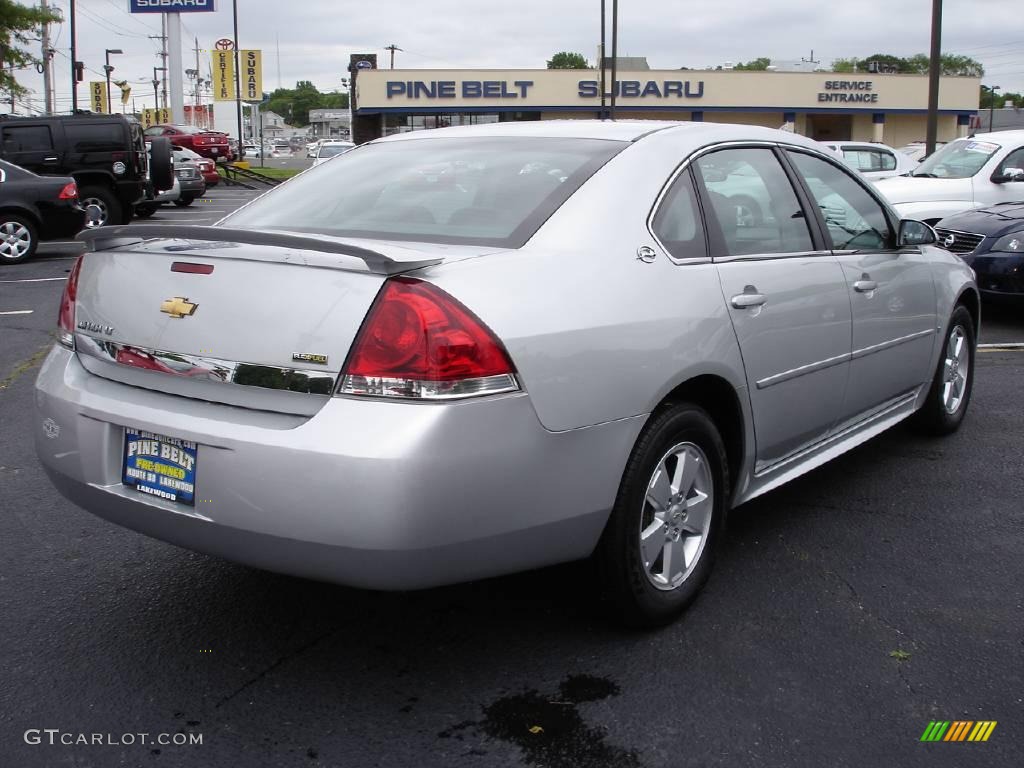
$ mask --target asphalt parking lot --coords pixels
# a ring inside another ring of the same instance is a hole
[[[985,349],[978,354],[972,409],[963,428],[949,439],[924,439],[901,427],[731,514],[723,553],[705,592],[679,623],[655,633],[626,633],[606,623],[583,563],[420,593],[376,594],[265,573],[175,548],[101,521],[63,500],[44,477],[29,439],[35,370],[52,341],[59,298],[75,247],[50,244],[35,260],[0,270],[0,609],[4,630],[0,635],[0,766],[160,766],[665,766],[1017,766],[1024,743],[1024,411],[1021,407],[1024,351]],[[254,195],[220,187],[188,209],[164,208],[151,221],[211,223]],[[998,721],[986,743],[922,743],[919,739],[931,720]],[[1024,311],[984,309],[983,344],[1024,343]],[[115,736],[120,744],[26,744],[29,729]],[[141,743],[141,733],[201,735],[201,745]]]

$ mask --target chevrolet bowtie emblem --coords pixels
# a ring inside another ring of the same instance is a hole
[[[198,304],[189,302],[188,297],[174,297],[163,302],[160,307],[160,311],[168,314],[173,318],[180,318],[193,315],[198,308]]]

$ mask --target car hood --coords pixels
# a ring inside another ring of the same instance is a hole
[[[1024,230],[1024,202],[1010,202],[984,208],[967,211],[945,218],[936,225],[943,228],[992,236],[998,236]]]
[[[973,188],[971,179],[945,179],[905,176],[899,176],[875,181],[876,188],[893,204],[911,203],[916,202],[973,200]]]

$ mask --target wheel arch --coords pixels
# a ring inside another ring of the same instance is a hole
[[[31,207],[10,203],[6,203],[0,206],[0,214],[9,213],[28,218],[38,230],[41,225],[41,217],[37,211]]]
[[[85,171],[75,171],[70,174],[80,188],[84,186],[106,186],[116,193],[116,181],[114,175],[108,172],[95,170],[87,170]]]
[[[981,308],[980,296],[977,291],[972,288],[968,287],[961,292],[954,303],[954,307],[962,304],[969,312],[973,323],[976,335],[980,332]]]
[[[665,409],[682,402],[688,402],[700,407],[706,411],[719,430],[726,448],[730,482],[730,493],[739,485],[746,454],[747,442],[746,418],[740,394],[730,382],[721,375],[706,373],[693,376],[680,383],[667,393],[652,411],[651,418]]]

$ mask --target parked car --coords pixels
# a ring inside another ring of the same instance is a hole
[[[353,142],[337,141],[325,141],[318,147],[313,166],[321,164],[334,157],[350,150],[355,146]]]
[[[959,255],[973,268],[982,297],[987,300],[1019,304],[1024,301],[1024,202],[1000,204],[985,208],[969,210],[944,219],[935,227],[940,245]]]
[[[306,148],[306,158],[314,158],[317,156],[317,152],[319,148],[322,143],[322,140],[318,140],[307,143]]]
[[[0,265],[22,262],[33,256],[40,241],[71,238],[85,227],[86,212],[79,202],[76,182],[71,177],[40,176],[0,159]]]
[[[205,183],[206,187],[210,187],[215,186],[220,183],[220,176],[215,163],[211,160],[195,153],[186,148],[174,146],[173,151],[176,163],[180,157],[193,162],[199,170]]]
[[[829,142],[825,144],[840,154],[848,164],[867,178],[874,180],[907,174],[919,164],[908,156],[884,144],[863,142]]]
[[[0,158],[40,175],[51,175],[74,178],[83,207],[94,205],[100,213],[91,223],[98,226],[127,223],[131,218],[133,205],[145,197],[150,168],[141,126],[135,119],[117,115],[76,115],[72,116],[0,117]],[[169,145],[160,141],[153,159],[153,181],[162,188],[171,187],[173,174]]]
[[[207,130],[193,126],[185,125],[157,125],[146,129],[145,134],[148,138],[161,137],[167,138],[172,144],[185,147],[203,156],[217,161],[222,160],[226,161],[230,159],[231,153],[227,134],[220,132]]]
[[[98,516],[185,547],[278,571],[376,589],[410,589],[480,578],[593,556],[610,603],[628,624],[654,625],[669,621],[693,599],[710,573],[728,509],[768,492],[906,419],[938,435],[959,428],[970,401],[979,300],[972,273],[960,258],[936,246],[932,228],[898,217],[868,182],[804,136],[750,126],[581,120],[480,125],[394,135],[343,155],[276,187],[211,227],[143,225],[85,233],[88,251],[75,263],[60,305],[58,339],[36,381],[34,436],[42,464],[62,494]],[[704,172],[748,166],[768,191],[772,225],[739,226],[725,194],[708,190]],[[418,173],[442,163],[453,173]]]
[[[206,193],[206,183],[197,164],[190,159],[182,157],[175,165],[175,173],[181,188],[179,198],[173,202],[178,207],[188,207],[197,199]]]
[[[900,147],[898,151],[908,156],[913,161],[918,164],[928,157],[927,146],[926,142],[911,142],[910,144]],[[945,146],[946,142],[936,142],[936,150],[940,149]]]
[[[245,144],[243,148],[243,158],[259,158],[263,157],[263,149],[259,145],[253,144]]]
[[[950,142],[918,166],[909,176],[879,180],[876,185],[902,216],[916,218],[933,225],[945,217],[973,208],[979,208],[1003,202],[1024,201],[1024,130],[983,134]]]

